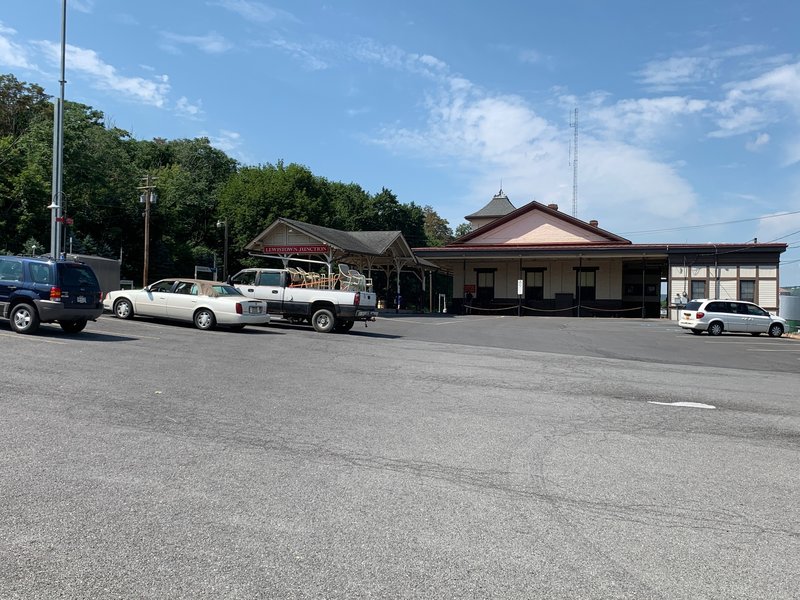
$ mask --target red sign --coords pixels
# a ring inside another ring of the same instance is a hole
[[[262,246],[262,253],[289,254],[315,254],[326,253],[330,250],[328,245],[287,245],[283,246]]]
[[[473,284],[465,284],[464,287],[463,291],[466,295],[466,293],[470,293],[474,294],[476,290],[476,286]]]

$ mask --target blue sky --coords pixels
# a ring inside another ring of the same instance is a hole
[[[389,187],[402,202],[430,205],[455,228],[465,216],[484,206],[501,187],[517,208],[534,199],[573,213],[573,109],[578,108],[578,217],[640,243],[783,241],[791,246],[782,257],[781,284],[800,286],[800,2],[794,0],[756,1],[471,1],[444,0],[300,2],[245,0],[68,0],[66,97],[104,111],[108,123],[130,131],[137,139],[210,137],[212,143],[246,165],[294,161],[331,180],[358,183],[372,194]],[[58,94],[62,0],[30,0],[4,3],[0,16],[0,69]]]

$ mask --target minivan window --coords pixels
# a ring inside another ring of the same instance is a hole
[[[691,301],[685,304],[684,309],[686,310],[690,310],[695,311],[699,309],[702,303],[700,302],[695,301]]]

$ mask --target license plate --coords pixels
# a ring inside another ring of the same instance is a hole
[[[86,303],[86,297],[84,296],[77,296],[76,298],[76,302],[79,303]]]
[[[258,314],[262,313],[262,307],[260,306],[250,306],[249,309],[249,313],[254,314]]]

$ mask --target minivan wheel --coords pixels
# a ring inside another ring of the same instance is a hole
[[[22,303],[15,306],[9,315],[11,328],[16,332],[22,334],[28,334],[33,333],[39,328],[40,322],[39,316],[34,307],[28,304]]]
[[[715,322],[709,325],[708,330],[709,335],[715,336],[719,336],[723,331],[723,324],[719,322]]]
[[[59,321],[59,324],[64,332],[69,333],[77,333],[81,331],[86,327],[87,323],[87,319],[80,319],[72,321]]]
[[[781,337],[784,332],[782,324],[777,323],[773,323],[770,327],[768,332],[770,337]]]
[[[131,319],[133,316],[133,310],[131,302],[125,298],[121,298],[116,301],[113,306],[113,311],[116,317],[123,319]]]

